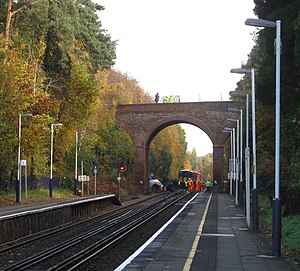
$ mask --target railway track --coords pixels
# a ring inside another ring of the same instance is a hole
[[[128,208],[120,213],[111,214],[100,219],[91,219],[88,223],[89,227],[83,223],[61,231],[56,231],[53,233],[49,233],[45,236],[39,236],[37,239],[25,244],[15,244],[11,247],[7,247],[0,250],[0,254],[1,270],[73,270],[79,268],[83,265],[88,267],[93,258],[118,242],[123,238],[145,223],[177,202],[183,199],[186,195],[171,194],[170,196],[163,198],[139,208]],[[82,231],[82,225],[86,228]]]
[[[136,208],[140,208],[144,204],[153,204],[151,203],[165,199],[165,195],[156,194],[156,196],[149,198],[145,200],[141,200],[127,206],[119,207],[116,209],[108,211],[104,213],[102,211],[100,214],[89,217],[82,220],[61,225],[61,226],[40,232],[6,243],[0,245],[0,258],[1,255],[14,249],[29,246],[42,239],[44,241],[49,238],[53,242],[52,238],[57,235],[58,237],[65,232],[72,232],[73,235],[80,234],[83,230],[87,230],[95,224],[100,223],[108,219],[111,219],[124,213],[128,211]]]

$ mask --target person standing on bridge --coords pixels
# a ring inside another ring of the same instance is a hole
[[[158,103],[159,101],[159,94],[158,92],[155,96],[155,102]]]
[[[169,103],[174,103],[174,98],[172,94],[169,98]]]

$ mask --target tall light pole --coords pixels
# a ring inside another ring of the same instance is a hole
[[[22,119],[22,117],[30,117],[33,115],[30,113],[26,114],[19,114],[19,121],[18,138],[18,168],[16,188],[16,203],[21,203],[21,170],[20,172],[21,164],[21,129],[22,123],[21,125]]]
[[[272,207],[273,209],[272,220],[272,252],[275,257],[279,257],[281,254],[281,210],[280,187],[280,125],[280,64],[281,42],[281,21],[277,20],[276,22],[272,21],[265,20],[259,19],[247,19],[244,24],[259,27],[267,27],[276,28],[276,42],[275,46],[276,60],[276,103],[275,101],[276,108],[275,131],[275,196]]]
[[[77,189],[78,177],[78,171],[77,173],[78,167],[78,131],[76,131],[75,136],[75,168],[74,185],[74,195],[78,194],[77,193]]]
[[[84,134],[85,132],[86,131],[82,131],[80,132],[76,131],[75,136],[75,169],[74,173],[75,171],[74,178],[74,195],[78,194],[77,193],[78,179],[78,138],[80,134]],[[79,146],[79,152],[80,150],[81,143]],[[80,175],[83,175],[83,171],[82,174]]]
[[[236,156],[235,163],[235,171],[234,169],[235,175],[235,205],[237,206],[241,205],[239,203],[239,165],[240,161],[239,156],[239,148],[240,144],[239,139],[239,124],[240,120],[238,119],[229,118],[225,119],[229,122],[232,122],[236,123],[236,153],[235,158]]]
[[[51,142],[50,159],[50,172],[49,189],[49,195],[52,199],[53,183],[52,175],[53,155],[53,137],[54,127],[58,126],[62,126],[61,122],[56,124],[51,124]]]
[[[232,108],[228,108],[228,111],[240,113],[240,146],[239,151],[240,149],[239,160],[239,167],[240,165],[239,174],[240,174],[239,181],[239,188],[238,197],[239,205],[242,206],[243,206],[243,109]]]
[[[240,93],[233,91],[232,90],[229,94],[233,97],[242,97],[246,98],[246,138],[245,157],[245,167],[246,187],[246,213],[247,225],[249,229],[250,227],[250,160],[249,141],[249,95],[247,94]]]
[[[258,230],[258,199],[257,184],[256,173],[257,169],[256,164],[256,120],[255,99],[255,71],[256,70],[252,69],[251,70],[238,68],[239,69],[231,69],[230,71],[231,73],[244,74],[251,74],[251,78],[252,100],[252,153],[253,159],[252,157],[253,172],[252,176],[253,178],[252,199],[252,227],[254,231]]]
[[[230,152],[229,168],[230,174],[230,195],[234,194],[233,193],[232,180],[233,167],[233,163],[232,163],[234,155],[233,152],[234,141],[233,130],[235,129],[228,127],[224,127],[223,130],[223,132],[230,133],[230,141],[231,145]]]

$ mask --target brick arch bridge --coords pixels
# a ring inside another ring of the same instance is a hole
[[[134,180],[136,185],[143,183],[142,189],[146,192],[149,173],[149,149],[151,142],[158,133],[165,128],[174,124],[185,123],[193,125],[204,131],[208,136],[212,142],[213,146],[213,179],[219,181],[224,180],[224,146],[229,134],[221,132],[226,125],[226,119],[233,116],[228,110],[229,107],[234,107],[234,102],[228,101],[220,102],[207,102],[177,103],[167,104],[163,103],[143,104],[118,105],[116,116],[117,123],[124,129],[133,141],[134,149]],[[223,182],[219,182],[219,190],[223,190]]]

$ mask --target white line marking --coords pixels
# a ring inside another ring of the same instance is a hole
[[[137,250],[130,256],[119,266],[113,271],[120,271],[124,269],[127,265],[131,263],[131,261],[139,255],[157,236],[174,220],[186,207],[186,206],[198,196],[198,192],[195,196],[186,203],[184,205],[169,221],[165,224],[149,239]]]
[[[225,220],[229,220],[233,219],[238,220],[246,218],[244,217],[239,216],[237,217],[218,217],[218,219],[220,219],[221,221],[221,219]]]
[[[236,235],[232,234],[228,234],[216,233],[203,233],[202,236],[209,236],[224,237],[233,237]]]
[[[276,256],[268,255],[258,255],[255,257],[262,258],[267,258],[271,259],[276,258]]]

